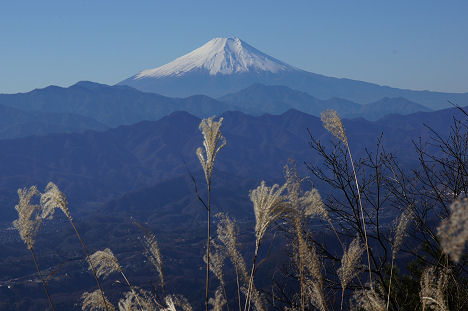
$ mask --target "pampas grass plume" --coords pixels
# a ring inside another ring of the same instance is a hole
[[[468,198],[454,201],[450,206],[451,214],[448,218],[443,220],[438,228],[438,234],[443,251],[451,257],[454,262],[459,262],[461,256],[465,247],[465,244],[468,240]]]
[[[93,292],[84,292],[81,297],[82,301],[83,299],[82,306],[82,310],[85,311],[87,310],[92,311],[106,310],[106,306],[108,310],[115,311],[116,309],[115,308],[105,296],[103,301],[103,297],[100,291],[101,290],[96,290]]]

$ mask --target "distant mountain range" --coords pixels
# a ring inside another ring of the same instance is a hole
[[[0,140],[0,219],[7,220],[15,216],[14,206],[17,199],[16,189],[34,184],[42,188],[49,181],[55,181],[69,197],[71,206],[78,210],[98,207],[104,202],[127,192],[145,188],[179,176],[187,176],[187,169],[199,175],[200,165],[194,151],[202,142],[202,136],[198,128],[200,119],[185,112],[176,112],[158,121],[144,121],[134,125],[120,127],[101,132],[92,131],[68,134],[53,134],[9,140]],[[318,157],[307,144],[310,139],[307,128],[315,138],[327,141],[333,140],[318,118],[295,110],[291,110],[281,115],[250,116],[240,112],[227,112],[223,114],[224,119],[222,131],[228,143],[217,158],[216,171],[258,182],[262,179],[271,180],[281,180],[283,165],[290,159],[294,159],[302,169],[304,161],[318,161]],[[387,151],[395,152],[401,162],[409,165],[418,160],[414,157],[412,140],[422,137],[424,142],[431,133],[423,124],[428,124],[443,136],[448,133],[453,116],[465,119],[464,115],[455,108],[441,111],[411,114],[407,116],[391,115],[373,123],[363,119],[343,120],[355,158],[365,154],[366,147],[372,150],[380,133],[384,133],[383,143]]]
[[[405,115],[421,111],[422,112],[432,111],[424,106],[410,101],[404,98],[384,98],[376,102],[364,105],[361,105],[351,101],[339,98],[333,98],[326,100],[320,100],[304,92],[299,91],[283,86],[268,86],[260,84],[255,84],[247,88],[236,93],[228,94],[219,98],[220,101],[231,104],[238,107],[242,111],[251,114],[260,115],[264,113],[276,114],[280,114],[290,109],[295,109],[316,116],[320,116],[320,113],[326,109],[332,109],[337,111],[341,117],[348,118],[353,118],[362,117],[369,120],[376,120],[390,114],[398,114]]]
[[[129,125],[145,120],[155,121],[176,111],[186,111],[198,117],[206,117],[220,114],[227,111],[241,111],[252,115],[273,114],[281,114],[292,108],[317,116],[326,109],[336,109],[342,117],[349,118],[362,117],[373,121],[389,114],[407,114],[419,111],[430,111],[426,107],[402,98],[385,98],[375,103],[363,105],[344,99],[334,98],[327,100],[320,100],[306,93],[283,86],[270,86],[255,84],[243,90],[214,99],[203,95],[197,95],[186,98],[171,98],[151,93],[147,93],[125,86],[111,86],[83,81],[66,88],[51,86],[26,93],[10,94],[0,94],[0,138],[13,138],[62,132],[80,132],[86,130],[101,130],[122,125]]]
[[[237,92],[255,83],[261,83],[267,85],[281,85],[305,92],[317,98],[324,100],[338,97],[363,104],[373,103],[385,97],[403,97],[434,110],[449,107],[449,101],[461,106],[468,105],[468,93],[448,93],[399,89],[350,79],[328,77],[296,68],[265,54],[238,38],[215,38],[191,52],[157,68],[144,70],[122,81],[117,85],[127,85],[143,91],[150,92],[176,97],[184,97],[196,94],[202,94],[214,97],[219,97],[229,93]]]
[[[32,135],[43,135],[49,133],[65,133],[80,132],[86,130],[105,130],[109,127],[93,119],[76,114],[33,111],[24,111],[8,106],[0,105],[0,139],[7,139],[31,136]]]
[[[133,88],[122,86],[111,86],[85,81],[81,81],[67,88],[52,86],[25,93],[11,94],[0,94],[0,105],[10,106],[25,111],[34,111],[60,113],[71,113],[94,119],[110,127],[136,123],[143,120],[156,120],[175,111],[186,111],[201,117],[213,114],[218,114],[229,109],[225,105],[211,98],[200,95],[182,99],[178,98],[170,98],[155,94],[141,92]]]

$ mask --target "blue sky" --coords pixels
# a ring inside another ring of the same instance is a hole
[[[101,0],[45,1],[3,1],[0,5],[0,93],[22,92],[51,85],[68,86],[84,79],[112,85],[144,69],[160,66],[202,45],[214,37],[237,36],[265,53],[302,69],[317,73],[366,81],[403,88],[461,92],[468,92],[468,1],[310,1],[232,1],[214,0],[182,1],[131,1]]]

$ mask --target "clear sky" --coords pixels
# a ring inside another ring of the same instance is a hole
[[[116,0],[0,1],[0,93],[22,92],[51,85],[69,86],[83,79],[108,84],[114,84],[144,69],[158,67],[202,45],[214,37],[237,36],[258,49],[289,64],[311,72],[372,82],[395,87],[456,92],[468,92],[468,1],[435,1],[429,0],[393,1],[334,1],[218,0],[165,1],[151,0],[120,1]]]

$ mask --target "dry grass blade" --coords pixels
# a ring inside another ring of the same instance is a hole
[[[109,310],[113,311],[116,310],[115,308],[106,297],[101,294],[100,290],[94,290],[96,291],[90,293],[86,292],[82,294],[81,299],[83,300],[82,305],[82,310],[85,311],[89,310],[90,311]]]
[[[449,258],[458,263],[465,247],[465,245],[468,240],[468,198],[454,201],[450,206],[451,214],[448,218],[443,220],[438,228],[438,234],[443,251],[451,257]]]

